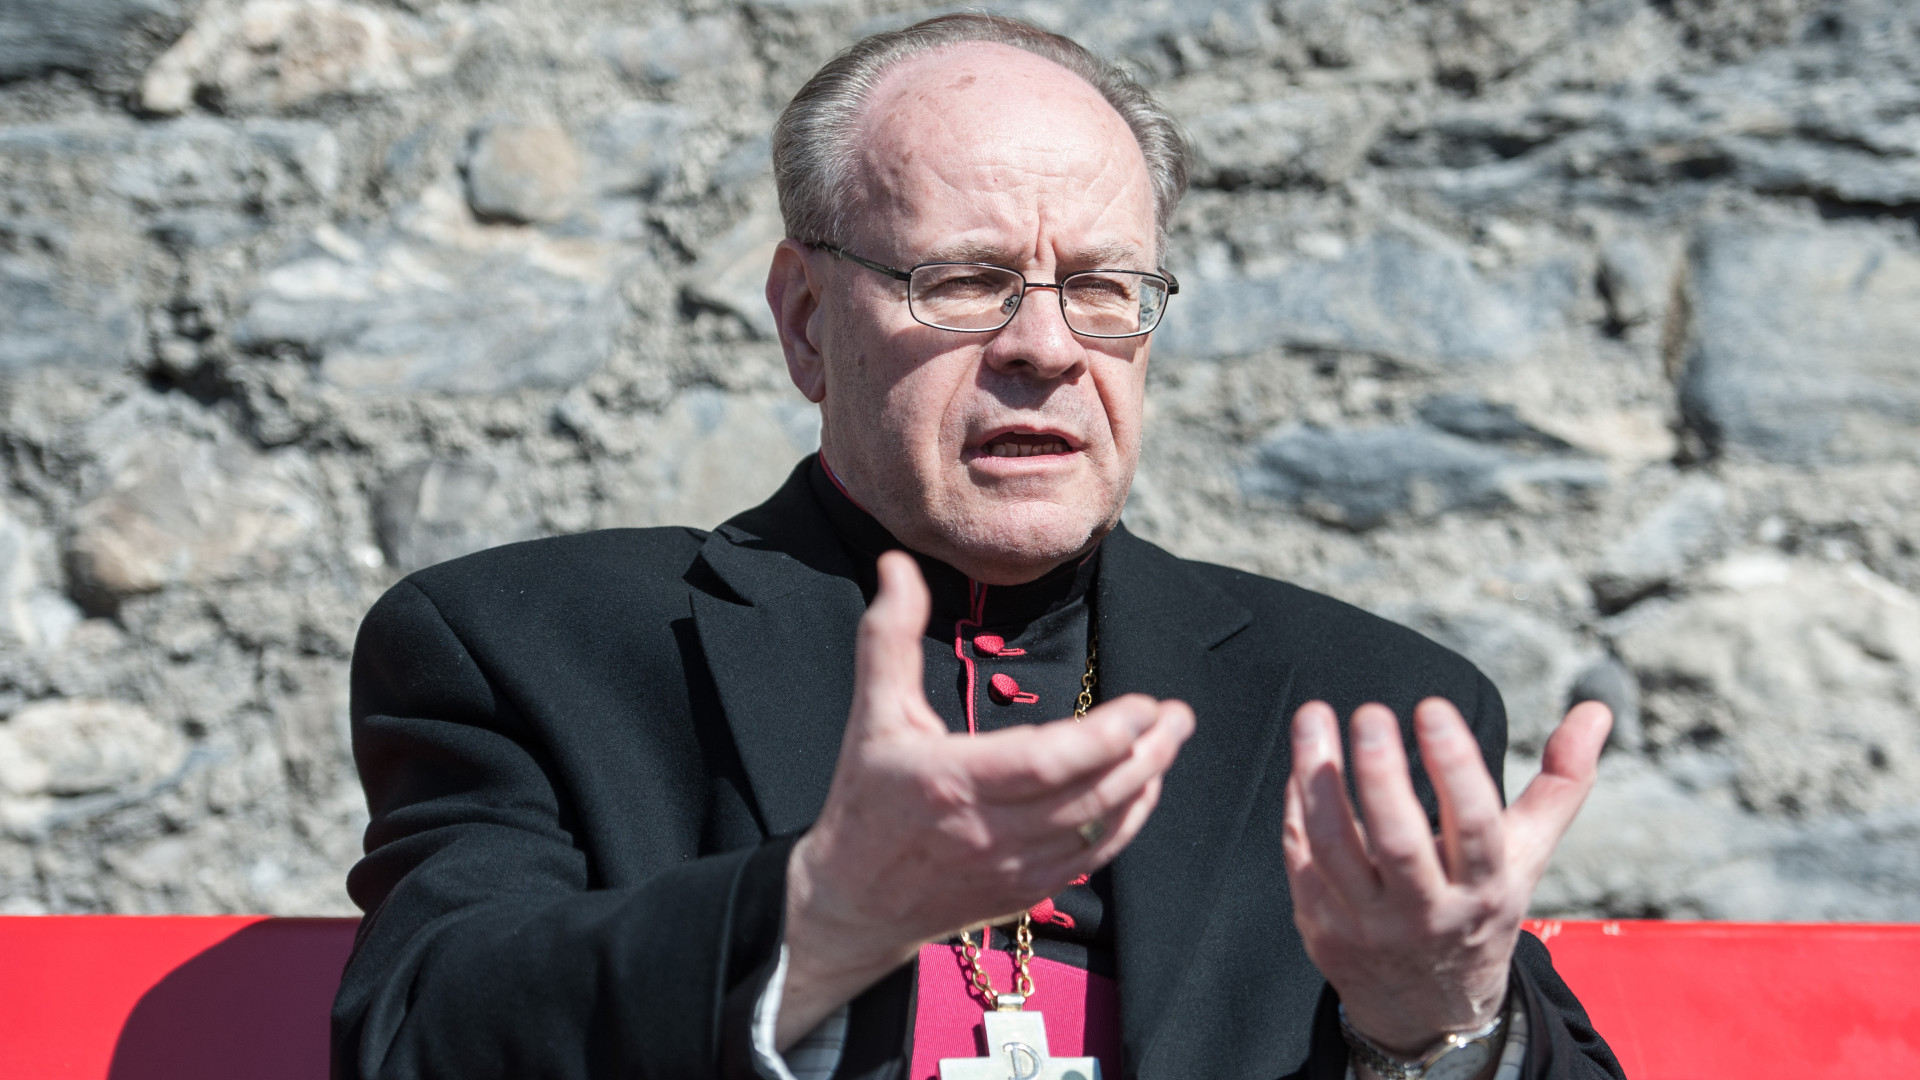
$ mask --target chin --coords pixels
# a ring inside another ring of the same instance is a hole
[[[1089,512],[1085,506],[1070,506],[1050,501],[1022,500],[1007,504],[965,508],[940,530],[955,551],[946,561],[988,584],[1012,584],[1034,579],[1063,562],[1081,554],[1111,530],[1118,517],[1118,510]]]

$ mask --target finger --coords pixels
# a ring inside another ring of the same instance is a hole
[[[1312,857],[1312,850],[1305,833],[1302,786],[1298,776],[1290,779],[1286,788],[1283,824],[1283,858],[1297,921],[1301,913],[1316,912],[1325,904],[1339,902],[1337,896],[1325,881]]]
[[[1090,851],[1118,852],[1113,840],[1117,834],[1125,844],[1127,821],[1144,822],[1143,812],[1134,809],[1145,792],[1150,804],[1156,800],[1161,778],[1191,729],[1191,711],[1183,702],[1158,703],[1159,721],[1134,746],[1133,754],[1105,773],[1039,800],[979,806],[988,831],[1008,852],[1017,852],[1022,863],[1036,867],[1079,867],[1073,873],[1082,872]],[[1097,823],[1098,833],[1090,843],[1080,830]]]
[[[930,595],[915,562],[906,554],[896,551],[883,554],[878,561],[879,591],[859,623],[856,644],[855,705],[849,722],[849,734],[871,734],[905,727],[945,733],[944,725],[931,729],[932,714],[924,694],[924,655],[922,641],[930,613]]]
[[[1612,711],[1602,703],[1589,700],[1572,708],[1548,741],[1543,754],[1542,769],[1506,814],[1514,855],[1527,873],[1537,877],[1593,787],[1598,759],[1612,724]]]
[[[1156,776],[1148,781],[1134,797],[1117,810],[1108,835],[1086,853],[1080,873],[1089,873],[1111,862],[1138,836],[1157,806],[1163,787],[1162,777]]]
[[[1347,794],[1336,715],[1326,703],[1316,701],[1305,704],[1294,714],[1292,730],[1293,769],[1291,782],[1297,783],[1301,806],[1302,831],[1314,862],[1329,885],[1344,896],[1357,901],[1372,897],[1380,890],[1380,881],[1366,855],[1366,845]]]
[[[1285,789],[1283,823],[1283,857],[1289,874],[1306,872],[1313,866],[1312,849],[1305,831],[1304,804],[1300,776],[1297,772],[1290,776]]]
[[[1357,709],[1351,721],[1356,788],[1365,820],[1371,858],[1387,891],[1427,896],[1435,894],[1445,882],[1429,821],[1413,790],[1410,770],[1397,721],[1390,710],[1375,703]]]
[[[951,742],[949,750],[961,757],[983,800],[996,803],[1019,803],[1059,795],[1067,788],[1090,783],[1131,756],[1135,742],[1159,721],[1159,704],[1148,696],[1135,694],[1117,698],[1088,713],[1083,722],[1064,720],[1036,726],[1022,726]]]
[[[1192,709],[1182,701],[1159,702],[1156,724],[1132,744],[1130,754],[1108,770],[1076,785],[1066,786],[1053,798],[1026,804],[1044,813],[1051,827],[1075,828],[1097,819],[1109,821],[1118,809],[1132,800],[1147,784],[1163,776],[1194,729]]]
[[[1162,788],[1162,777],[1155,775],[1109,813],[1102,838],[1090,845],[1076,827],[1086,821],[1046,826],[1031,835],[1017,839],[998,832],[1012,851],[1001,865],[1003,872],[1028,880],[1033,900],[1054,895],[1075,877],[1088,874],[1111,861],[1139,834],[1158,802]]]
[[[1074,829],[1058,828],[1024,846],[1019,863],[1033,871],[1030,875],[1036,883],[1032,898],[1055,895],[1076,877],[1092,873],[1113,860],[1139,835],[1157,805],[1162,789],[1161,779],[1155,776],[1115,812],[1106,835],[1097,843],[1090,845]]]
[[[1443,698],[1428,698],[1415,708],[1415,726],[1423,763],[1436,791],[1440,807],[1442,848],[1447,876],[1457,884],[1478,884],[1498,874],[1505,858],[1503,811],[1500,796],[1473,737],[1457,708]]]

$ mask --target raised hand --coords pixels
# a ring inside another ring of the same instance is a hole
[[[818,821],[796,845],[789,864],[786,936],[789,964],[776,1042],[784,1048],[874,981],[913,956],[923,943],[1016,914],[1113,859],[1139,831],[1158,800],[1162,777],[1193,728],[1193,714],[1185,704],[1131,694],[1091,709],[1081,723],[1069,719],[972,736],[950,734],[924,695],[922,638],[929,616],[929,595],[912,558],[894,551],[879,560],[880,590],[858,628],[855,697],[830,792]],[[1089,844],[1080,828],[1096,821],[1099,840]]]
[[[1505,810],[1471,733],[1454,705],[1434,697],[1416,707],[1415,728],[1422,759],[1439,799],[1441,826],[1437,837],[1415,795],[1396,719],[1383,705],[1363,705],[1351,718],[1354,779],[1365,821],[1358,819],[1347,796],[1336,714],[1323,702],[1310,702],[1294,714],[1293,771],[1288,785],[1284,849],[1296,920],[1310,957],[1337,990],[1355,1028],[1386,1049],[1412,1055],[1428,1049],[1446,1033],[1476,1029],[1492,1021],[1505,999],[1519,924],[1553,850],[1591,789],[1598,757],[1613,718],[1604,704],[1582,703],[1568,713],[1547,744],[1541,774]]]

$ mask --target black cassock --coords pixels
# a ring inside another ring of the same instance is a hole
[[[349,874],[349,893],[367,913],[333,1010],[335,1077],[689,1078],[753,1076],[748,1022],[779,953],[787,851],[823,805],[851,701],[855,628],[873,588],[872,552],[885,533],[826,487],[811,457],[768,502],[715,529],[611,530],[500,547],[413,574],[376,603],[360,630],[351,673],[354,750],[371,809],[366,858]],[[1429,694],[1451,698],[1469,719],[1494,776],[1500,777],[1507,727],[1498,691],[1471,665],[1413,632],[1321,595],[1236,570],[1178,559],[1120,529],[1102,542],[1094,564],[1062,570],[1007,610],[1036,653],[1032,667],[999,665],[1041,699],[1031,704],[975,688],[982,727],[1067,715],[1080,661],[1063,648],[1093,620],[1099,640],[1099,698],[1137,692],[1189,701],[1199,724],[1166,778],[1160,805],[1136,841],[1072,904],[1098,912],[1098,937],[1042,947],[1118,977],[1126,1074],[1172,1080],[1342,1076],[1347,1061],[1326,983],[1307,958],[1293,922],[1280,845],[1292,711],[1318,697],[1344,715],[1368,700],[1393,708],[1411,745],[1411,707]],[[1513,978],[1529,1017],[1528,1077],[1621,1076],[1619,1067],[1533,937],[1523,934]],[[905,1077],[913,1001],[910,966],[855,1000],[839,1077]],[[929,630],[929,697],[957,725],[965,698],[948,635],[972,633],[948,599]],[[966,586],[951,569],[922,560],[938,599]],[[1416,766],[1415,787],[1432,815],[1432,788]]]

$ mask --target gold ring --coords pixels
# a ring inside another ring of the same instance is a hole
[[[1092,848],[1097,846],[1106,834],[1107,824],[1103,818],[1096,818],[1078,826],[1076,830],[1087,848]]]

